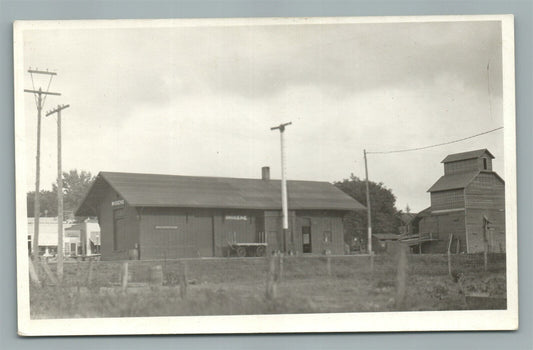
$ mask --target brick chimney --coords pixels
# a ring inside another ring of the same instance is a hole
[[[270,180],[270,168],[268,166],[264,166],[263,168],[262,166],[262,180],[266,180],[264,181]]]

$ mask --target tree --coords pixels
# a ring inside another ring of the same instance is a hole
[[[63,195],[64,211],[67,212],[72,212],[76,210],[80,204],[92,183],[94,179],[90,172],[82,170],[73,169],[63,173]],[[40,192],[40,203],[41,215],[48,216],[57,216],[57,184],[53,182],[51,191],[46,191],[44,190]],[[33,218],[34,212],[34,200],[35,192],[27,192],[27,202],[28,216]]]
[[[398,233],[399,227],[401,225],[397,210],[395,206],[396,198],[390,189],[385,187],[383,183],[376,183],[369,180],[369,185],[372,227],[374,233]],[[359,210],[350,213],[345,220],[345,225],[346,229],[345,236],[345,242],[350,243],[355,238],[365,242],[367,241],[367,211]],[[359,202],[366,206],[366,182],[351,174],[350,178],[339,182],[335,182],[335,186]]]
[[[64,202],[64,211],[72,211],[76,210],[85,196],[92,183],[94,179],[90,172],[82,170],[78,172],[77,168],[67,172],[63,172],[63,180]],[[53,183],[53,190],[57,191],[57,186]]]
[[[40,191],[40,206],[41,216],[53,216],[57,216],[57,190],[55,189],[51,191],[43,190]],[[35,191],[27,192],[27,217],[34,217],[34,205]]]

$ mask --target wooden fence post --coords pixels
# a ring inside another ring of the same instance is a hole
[[[331,276],[332,273],[331,268],[331,257],[329,252],[327,250],[326,255],[326,261],[327,275],[330,276]]]
[[[93,274],[93,263],[94,263],[92,259],[90,259],[88,271],[87,279],[86,283],[89,288],[91,287],[92,280]]]
[[[152,266],[149,271],[149,280],[151,285],[155,287],[162,287],[164,278],[163,269],[161,265],[155,265],[157,266]],[[169,285],[179,283],[179,279],[177,282],[174,278],[174,280],[171,280],[171,276],[176,276],[173,274],[168,273],[167,278],[167,282]]]
[[[45,259],[43,259],[41,263],[42,266],[47,276],[53,284],[57,285],[58,284],[58,280],[54,274],[52,272]]]
[[[187,295],[187,289],[188,285],[187,276],[187,268],[186,264],[184,261],[180,262],[180,298],[185,299]]]
[[[408,247],[400,243],[398,255],[397,274],[396,297],[396,308],[403,308],[406,293],[406,289],[408,264],[407,251]]]
[[[31,280],[31,281],[40,286],[41,285],[39,279],[38,275],[37,275],[33,261],[30,256],[29,260],[28,258],[29,268],[29,272]]]
[[[128,262],[124,262],[123,264],[122,271],[122,292],[125,293],[126,293],[127,288],[128,284]]]
[[[447,252],[448,268],[449,277],[450,276],[452,276],[451,256],[451,247],[453,239],[453,234],[450,234],[449,236],[449,240]]]
[[[488,235],[488,229],[489,221],[487,217],[483,215],[483,232],[484,252],[484,271],[486,272],[488,269],[488,252],[489,248]]]
[[[486,249],[484,252],[484,271],[486,272],[488,269],[488,254]]]
[[[267,300],[271,300],[275,299],[277,286],[276,285],[277,281],[276,274],[276,255],[271,255],[267,260],[269,267],[267,277],[266,294],[266,298]]]
[[[81,287],[81,285],[80,287],[81,281],[81,265],[79,258],[80,260],[79,256],[76,260],[76,284],[77,292],[79,295]]]
[[[283,253],[279,253],[279,265],[278,272],[276,280],[279,281],[281,281],[283,277],[284,273],[284,260]]]

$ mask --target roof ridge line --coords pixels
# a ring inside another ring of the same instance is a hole
[[[149,173],[126,172],[106,171],[101,171],[97,174],[111,174],[134,175],[156,176],[169,177],[181,177],[194,178],[217,179],[245,180],[260,181],[281,181],[281,179],[274,179],[264,180],[260,178],[239,177],[219,176],[195,175],[187,175],[171,174]],[[288,182],[301,182],[324,183],[333,184],[331,181],[309,180],[287,179]]]

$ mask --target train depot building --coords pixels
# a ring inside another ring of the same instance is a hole
[[[492,170],[492,161],[495,157],[486,149],[472,151],[448,155],[442,162],[444,166],[444,175],[438,179],[428,191],[431,198],[431,206],[419,213],[414,220],[418,225],[419,237],[408,242],[415,250],[419,249],[423,253],[445,253],[449,249],[455,253],[476,253],[483,252],[486,244],[488,252],[499,253],[505,252],[505,186],[504,181],[497,173]]]
[[[281,198],[281,180],[270,180],[269,169],[265,166],[262,170],[262,178],[251,179],[100,172],[76,212],[77,216],[97,216],[101,232],[101,258],[105,260],[128,259],[172,259],[190,257],[220,257],[235,254],[240,245],[246,246],[246,250],[238,250],[238,256],[263,255],[277,250],[297,254],[344,254],[344,216],[351,211],[366,209],[361,204],[328,182],[302,181],[287,181],[289,216],[289,230],[284,234],[282,227]]]

